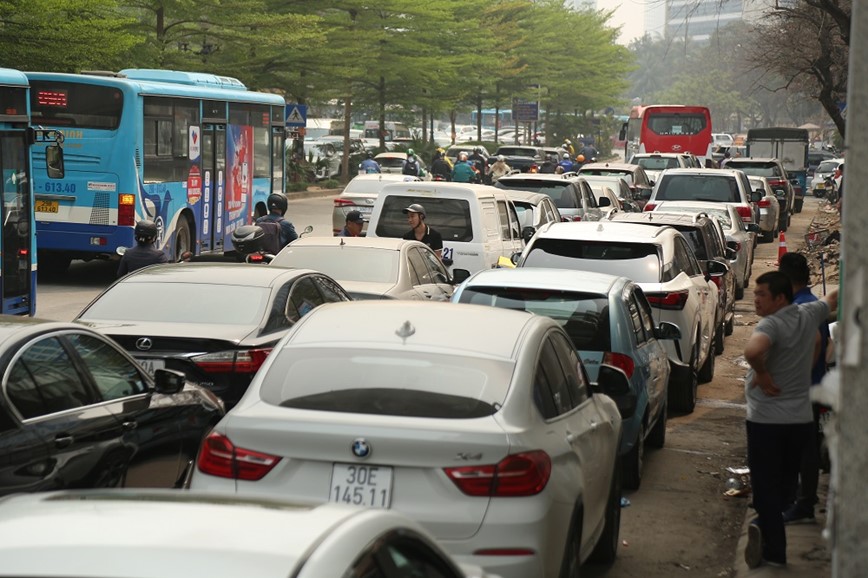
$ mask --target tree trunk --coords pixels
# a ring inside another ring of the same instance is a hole
[[[478,93],[476,98],[477,112],[477,141],[482,143],[482,138],[481,134],[482,128],[482,106],[483,102],[481,93]]]
[[[455,126],[457,113],[455,109],[451,109],[450,112],[451,134],[451,144],[455,145],[456,139],[456,130]]]
[[[352,96],[347,94],[344,109],[344,130],[343,153],[341,164],[341,182],[346,185],[350,179],[349,163],[350,159],[350,138],[351,116],[352,104],[351,106]]]
[[[381,75],[377,89],[379,110],[379,146],[382,151],[386,151],[385,138],[386,134],[385,123],[386,90],[385,85],[385,78]]]
[[[428,125],[426,120],[427,118],[427,109],[423,106],[422,111],[422,142],[428,142]]]

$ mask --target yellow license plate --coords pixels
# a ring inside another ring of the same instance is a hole
[[[35,200],[35,212],[59,213],[59,201],[51,201]]]

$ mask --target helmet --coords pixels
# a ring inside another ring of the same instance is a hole
[[[267,200],[267,206],[270,212],[277,210],[283,215],[286,213],[288,207],[288,203],[285,195],[277,193],[272,193]]]
[[[568,152],[564,152],[562,156],[562,158],[566,160],[570,159],[570,155]]]
[[[459,153],[458,158],[459,161],[466,161],[468,158],[467,152],[463,151]]]
[[[580,154],[578,156],[577,154],[576,161],[579,162],[584,162],[585,160],[585,159],[584,155]]]
[[[137,241],[144,243],[150,243],[158,236],[159,232],[156,224],[150,220],[140,220],[135,226],[134,231],[134,235]]]
[[[372,159],[374,155],[373,154],[371,151],[367,151],[366,154],[366,158],[371,159]]]
[[[505,160],[505,159],[504,155],[498,155],[497,157],[497,161],[500,162],[504,162]]]
[[[414,150],[411,148],[407,150],[407,156],[410,157],[414,156]]]
[[[484,150],[483,147],[479,146],[478,146],[473,149],[475,153],[477,153],[482,154]]]
[[[424,208],[421,204],[415,203],[402,210],[404,214],[412,213],[416,213],[420,214],[423,219],[426,217],[426,212]]]
[[[569,144],[567,145],[572,144],[570,140],[571,139],[565,138],[564,141],[564,143]]]

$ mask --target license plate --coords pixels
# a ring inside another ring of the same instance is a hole
[[[59,201],[54,201],[36,200],[35,203],[35,212],[58,213],[59,211]]]
[[[816,187],[818,189],[823,189],[825,188],[825,184],[823,183],[818,183]]]
[[[334,463],[333,468],[329,501],[378,508],[389,508],[391,499],[392,468],[387,466],[379,466],[344,464]]]
[[[163,359],[145,358],[137,358],[137,360],[142,367],[151,375],[153,376],[156,370],[165,368],[165,362]]]
[[[356,210],[363,214],[370,214],[372,211],[372,207],[368,206],[357,206]]]

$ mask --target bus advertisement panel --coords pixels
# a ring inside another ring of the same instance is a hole
[[[36,225],[39,241],[40,266],[56,272],[64,271],[72,259],[89,259],[114,256],[118,248],[132,246],[134,224],[143,218],[155,221],[160,232],[158,244],[175,261],[186,251],[198,254],[230,252],[232,230],[267,212],[266,199],[271,192],[284,192],[284,99],[278,95],[249,91],[236,79],[208,74],[160,70],[130,69],[113,75],[93,74],[27,73],[31,87],[31,109],[34,123],[63,132],[67,151],[65,178],[55,181],[36,176],[33,187],[37,201]],[[45,156],[34,153],[35,169],[45,165]]]
[[[703,162],[712,158],[713,143],[711,117],[709,108],[701,106],[669,105],[634,106],[625,128],[626,138],[625,158],[630,159],[636,153],[680,153],[691,152]]]

